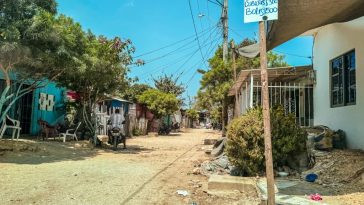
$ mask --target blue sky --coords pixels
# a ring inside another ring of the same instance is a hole
[[[197,32],[199,36],[199,44],[196,38],[188,0],[72,0],[58,0],[58,12],[71,17],[81,24],[83,28],[92,30],[95,34],[110,37],[118,36],[127,39],[131,39],[136,49],[134,56],[138,56],[171,44],[172,46],[139,57],[147,62],[144,66],[131,68],[130,76],[137,76],[142,83],[151,83],[151,77],[167,74],[181,75],[180,80],[188,88],[184,96],[194,96],[197,92],[201,75],[196,72],[197,69],[208,69],[205,60],[212,56],[215,49],[222,42],[221,27],[214,26],[218,23],[222,8],[205,0],[191,0],[192,13],[194,18]],[[243,19],[243,0],[229,0],[229,38],[239,42],[245,38],[257,38],[258,28],[256,23],[244,24]],[[278,47],[273,50],[286,54],[286,60],[289,64],[294,66],[311,64],[310,59],[301,56],[311,56],[312,48],[312,37],[298,37]],[[187,39],[179,43],[173,44],[183,39]],[[201,47],[200,53],[198,43]]]

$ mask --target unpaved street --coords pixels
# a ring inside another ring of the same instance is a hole
[[[189,130],[182,133],[174,134],[170,136],[148,137],[137,137],[127,141],[128,149],[115,152],[108,149],[99,149],[91,150],[84,141],[79,143],[71,142],[64,144],[60,142],[26,142],[37,149],[25,148],[21,151],[16,151],[3,153],[0,157],[1,188],[0,195],[1,204],[143,204],[190,204],[194,202],[198,204],[251,204],[245,201],[239,201],[238,195],[219,197],[206,194],[207,186],[207,177],[200,175],[195,175],[191,173],[195,165],[207,158],[203,150],[202,140],[207,137],[218,138],[218,134],[210,130]],[[186,197],[177,195],[176,190],[187,190],[190,195]]]

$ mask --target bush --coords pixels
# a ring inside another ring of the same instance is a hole
[[[229,124],[227,132],[227,138],[226,153],[231,163],[241,170],[242,174],[248,176],[255,176],[258,174],[262,174],[265,170],[264,143],[264,132],[262,108],[255,108],[250,110],[243,116],[234,120]],[[287,164],[287,160],[292,156],[297,155],[305,151],[307,135],[305,131],[296,124],[293,114],[287,115],[282,107],[277,107],[271,110],[272,139],[274,167],[277,168]]]
[[[137,128],[134,128],[132,131],[133,136],[139,136],[143,135],[143,131]]]

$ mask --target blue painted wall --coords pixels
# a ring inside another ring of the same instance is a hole
[[[128,102],[124,102],[116,100],[112,100],[110,101],[111,103],[111,107],[118,108],[123,108],[124,114],[128,114],[129,108],[129,104]]]
[[[38,135],[40,128],[37,122],[40,119],[44,120],[53,125],[64,121],[65,109],[65,103],[64,98],[65,100],[66,89],[57,87],[56,84],[51,82],[46,87],[37,89],[34,92],[33,97],[34,95],[33,100],[32,119],[30,133],[32,135]],[[55,107],[53,111],[40,110],[39,107],[39,101],[40,93],[44,93],[50,95],[54,95],[55,97]]]

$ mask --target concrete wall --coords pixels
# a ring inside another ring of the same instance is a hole
[[[333,129],[341,129],[345,131],[347,135],[347,140],[349,148],[355,148],[364,149],[364,64],[364,18],[360,18],[346,23],[329,25],[319,29],[315,39],[313,59],[315,69],[317,73],[317,83],[314,89],[314,125],[326,125]],[[356,57],[356,68],[357,94],[356,105],[331,108],[330,99],[330,60],[331,60],[354,49],[355,49]]]

